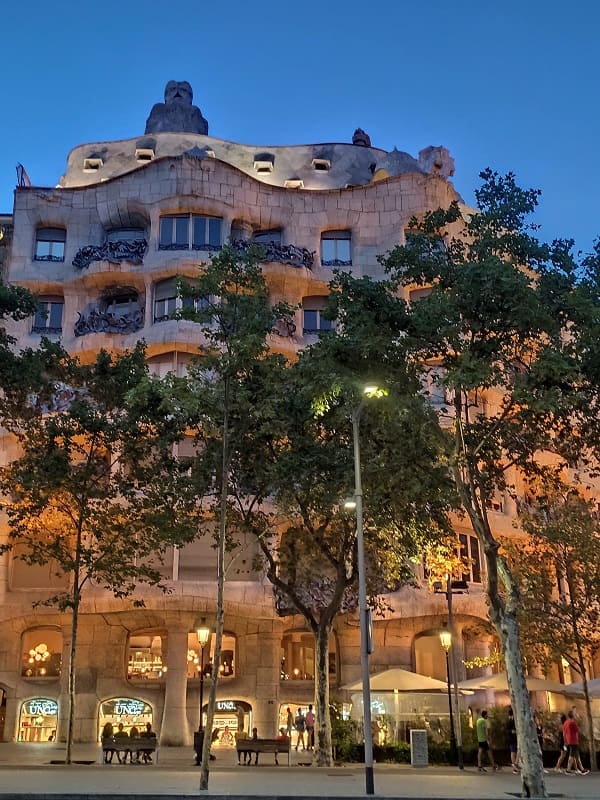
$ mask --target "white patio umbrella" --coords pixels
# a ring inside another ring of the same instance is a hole
[[[439,680],[398,668],[390,668],[370,676],[370,685],[372,690],[377,691],[417,692],[422,691],[447,691],[447,684]],[[360,691],[362,687],[362,681],[343,686],[342,688],[351,691]]]
[[[508,681],[506,672],[501,672],[496,674],[474,678],[459,682],[458,686],[460,689],[481,690],[488,690],[500,692],[504,691],[508,691]],[[542,691],[563,694],[576,695],[581,694],[581,690],[572,689],[573,684],[566,685],[554,680],[537,678],[530,676],[526,676],[526,682],[528,691]]]
[[[600,677],[595,679],[591,679],[587,681],[588,685],[589,698],[596,699],[600,698]],[[579,681],[568,685],[568,689],[574,694],[583,695],[583,681]]]

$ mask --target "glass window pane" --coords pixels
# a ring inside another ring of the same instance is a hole
[[[62,327],[62,320],[63,304],[58,302],[52,302],[50,306],[49,327],[52,328],[57,329]]]
[[[333,261],[335,258],[335,240],[329,239],[322,239],[322,246],[321,250],[322,254],[322,260],[325,262]]]
[[[349,239],[342,239],[337,241],[337,259],[341,261],[350,261],[350,245],[351,243]]]
[[[209,218],[208,223],[209,229],[209,233],[208,242],[211,247],[220,247],[221,243],[221,219],[217,218]]]
[[[41,328],[45,328],[47,326],[48,314],[48,303],[40,302],[36,311],[33,324],[34,330]]]
[[[167,246],[173,243],[173,217],[165,217],[160,219],[160,227],[159,246]]]
[[[176,232],[175,237],[175,243],[178,245],[189,245],[188,229],[189,223],[189,219],[186,215],[185,217],[176,217],[175,220]]]
[[[314,331],[318,331],[318,313],[316,310],[312,310],[304,309],[304,330],[308,332]]]
[[[195,248],[206,244],[206,230],[207,218],[203,216],[195,216],[193,218],[193,244]]]
[[[322,317],[320,317],[320,330],[324,331],[328,331],[333,329],[334,327],[334,322],[333,320],[325,319]]]

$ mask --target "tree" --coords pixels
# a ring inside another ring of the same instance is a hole
[[[600,647],[600,541],[597,522],[592,518],[590,505],[571,487],[565,487],[567,493],[541,496],[536,504],[521,514],[520,522],[528,537],[517,546],[508,544],[507,548],[521,587],[522,602],[519,611],[522,639],[528,650],[540,663],[547,664],[566,658],[582,677],[585,699],[592,770],[596,768],[592,713],[588,689],[588,664]]]
[[[0,278],[0,324],[9,319],[16,321],[24,319],[36,312],[37,304],[34,296],[25,288],[6,284]],[[15,338],[8,334],[4,326],[0,325],[0,386],[4,386],[15,378],[15,355],[12,348],[15,342]]]
[[[29,564],[52,564],[55,574],[64,578],[66,587],[40,602],[72,613],[68,687],[69,700],[66,760],[70,764],[76,696],[76,659],[79,614],[91,581],[123,598],[132,594],[140,583],[160,585],[159,560],[168,546],[182,543],[195,532],[185,522],[190,517],[171,451],[181,432],[172,413],[160,405],[160,395],[149,382],[144,393],[134,399],[132,393],[147,377],[143,346],[115,358],[102,350],[92,365],[83,365],[46,341],[39,351],[25,351],[17,360],[23,380],[5,388],[0,409],[4,425],[17,441],[21,455],[0,470],[0,489],[7,500],[2,506],[8,518],[9,546],[18,546],[18,557]]]
[[[267,337],[276,318],[290,312],[285,305],[270,306],[267,287],[259,265],[261,250],[252,246],[242,251],[227,246],[202,267],[193,283],[181,281],[180,290],[189,302],[184,303],[182,315],[200,324],[204,340],[178,400],[188,411],[188,424],[196,431],[195,440],[200,452],[192,465],[199,498],[204,498],[204,513],[200,529],[214,532],[217,557],[217,604],[214,657],[206,720],[206,730],[212,730],[219,673],[224,621],[224,592],[227,550],[236,546],[238,532],[231,515],[233,498],[236,492],[236,479],[232,465],[236,454],[245,449],[251,431],[265,411],[255,400],[253,387],[260,375],[282,367],[283,361],[279,356],[267,354]],[[202,752],[200,790],[208,790],[210,737],[204,736]]]
[[[496,492],[513,492],[516,475],[528,477],[550,474],[575,462],[580,454],[582,437],[597,427],[598,365],[598,262],[588,262],[587,285],[569,242],[557,241],[548,246],[537,241],[527,220],[536,207],[539,191],[519,189],[512,174],[502,177],[487,169],[477,196],[478,211],[464,215],[457,204],[412,220],[406,243],[382,258],[387,271],[399,287],[429,287],[430,295],[408,305],[409,323],[405,330],[412,356],[429,374],[429,381],[447,394],[447,410],[441,418],[455,437],[449,466],[463,507],[480,542],[486,562],[486,589],[492,621],[502,642],[523,761],[522,778],[525,792],[541,796],[545,794],[542,764],[524,678],[517,617],[521,601],[518,584],[494,534],[488,512]],[[552,463],[540,454],[553,453]]]
[[[374,607],[386,607],[385,595],[412,578],[410,560],[438,530],[448,530],[446,514],[452,499],[443,458],[443,446],[432,413],[419,394],[417,377],[397,347],[390,345],[389,320],[373,320],[374,330],[356,340],[357,325],[342,307],[331,307],[329,314],[339,318],[339,329],[302,353],[297,362],[254,385],[255,406],[263,409],[263,420],[251,428],[245,449],[235,454],[236,510],[240,529],[252,530],[263,556],[267,576],[273,585],[280,615],[301,614],[315,639],[316,764],[329,766],[332,762],[329,692],[329,642],[336,615],[356,609],[357,553],[355,517],[343,507],[343,500],[354,491],[352,416],[361,404],[361,385],[373,378],[373,364],[383,368],[387,397],[364,404],[361,415],[362,473],[365,499],[364,530],[369,594]],[[378,294],[387,290],[384,284],[364,284],[372,293],[373,306],[378,306]]]

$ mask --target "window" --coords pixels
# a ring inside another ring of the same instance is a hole
[[[36,232],[35,252],[34,259],[40,261],[45,261],[60,262],[64,261],[64,256],[66,236],[66,230],[58,228],[38,228]]]
[[[329,171],[330,167],[331,167],[331,163],[329,159],[321,158],[316,158],[312,160],[312,164],[313,168],[317,171]]]
[[[460,549],[459,552],[461,557],[468,560],[469,566],[467,572],[463,573],[463,580],[472,583],[481,583],[482,579],[481,572],[481,559],[478,539],[476,536],[465,534],[459,534]]]
[[[256,231],[252,237],[252,242],[259,244],[281,244],[282,234],[280,229],[274,229],[272,230]]]
[[[23,677],[34,678],[50,678],[60,676],[61,670],[62,644],[62,635],[60,629],[48,628],[38,628],[33,630],[29,630],[24,633],[22,639],[22,666],[21,673]]]
[[[108,231],[107,236],[107,242],[130,241],[139,241],[145,239],[145,232],[143,228],[119,228]]]
[[[413,304],[424,298],[428,297],[432,291],[432,287],[423,287],[421,288],[413,289],[409,291],[409,303]]]
[[[351,232],[346,230],[342,231],[331,231],[323,232],[321,238],[321,266],[352,266],[351,249]]]
[[[335,328],[335,321],[323,318],[322,312],[328,298],[324,296],[304,297],[303,304],[303,334],[312,334],[334,330]]]
[[[155,156],[154,150],[150,148],[136,148],[135,153],[135,157],[137,161],[143,162],[147,162],[153,160]]]
[[[64,302],[62,298],[42,298],[38,304],[38,307],[34,317],[32,328],[32,333],[47,334],[62,334],[62,322]]]
[[[273,171],[275,158],[273,154],[264,152],[255,155],[253,165],[256,172],[262,174],[270,173]]]
[[[283,635],[281,647],[281,668],[280,677],[281,681],[314,680],[315,670],[314,636],[310,633],[303,631],[290,631]],[[333,680],[337,675],[337,652],[335,635],[331,635],[329,641],[329,675]]]
[[[163,657],[162,639],[161,635],[148,634],[146,635],[131,635],[129,641],[127,675],[128,679],[141,680],[157,680],[163,678],[166,671],[163,667]]]
[[[166,250],[183,250],[188,249],[214,251],[221,249],[221,238],[222,218],[191,214],[160,217],[159,249]]]
[[[84,160],[83,171],[87,173],[95,172],[99,170],[103,165],[103,159],[99,157],[90,157],[85,159]]]
[[[177,279],[172,278],[157,283],[155,287],[154,302],[154,322],[160,322],[172,318],[176,311],[186,308],[194,310],[198,310],[208,304],[207,298],[202,298],[182,297],[178,290],[177,283]]]
[[[221,677],[233,677],[235,673],[235,658],[236,640],[234,636],[225,632],[223,638],[219,671]],[[202,662],[202,654],[196,631],[188,633],[188,647],[187,660],[188,664],[187,675],[188,679],[199,678]],[[215,634],[211,634],[208,642],[204,649],[203,660],[203,667],[204,675],[210,677],[211,673],[215,642]]]
[[[302,179],[295,178],[291,178],[284,181],[284,188],[291,189],[300,189],[304,188],[304,183]]]

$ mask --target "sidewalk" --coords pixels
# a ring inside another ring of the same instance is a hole
[[[138,796],[146,800],[170,800],[191,796],[208,795],[212,798],[251,797],[289,798],[356,798],[365,796],[364,766],[356,765],[328,768],[294,765],[274,767],[271,755],[263,755],[264,761],[257,766],[237,766],[234,751],[217,751],[217,761],[211,763],[209,791],[201,793],[199,789],[199,768],[194,765],[192,748],[161,748],[157,765],[101,765],[100,747],[93,745],[75,745],[73,758],[80,763],[69,766],[51,761],[64,761],[64,745],[0,743],[0,799],[37,800],[58,800],[63,797],[84,800],[100,799],[129,800]],[[520,778],[509,769],[482,774],[470,766],[463,771],[449,767],[432,767],[416,769],[406,765],[383,765],[375,765],[375,791],[377,797],[405,799],[424,798],[431,800],[505,800],[521,796]],[[583,776],[571,776],[549,773],[546,785],[549,796],[576,800],[598,800],[600,796],[600,773]]]

